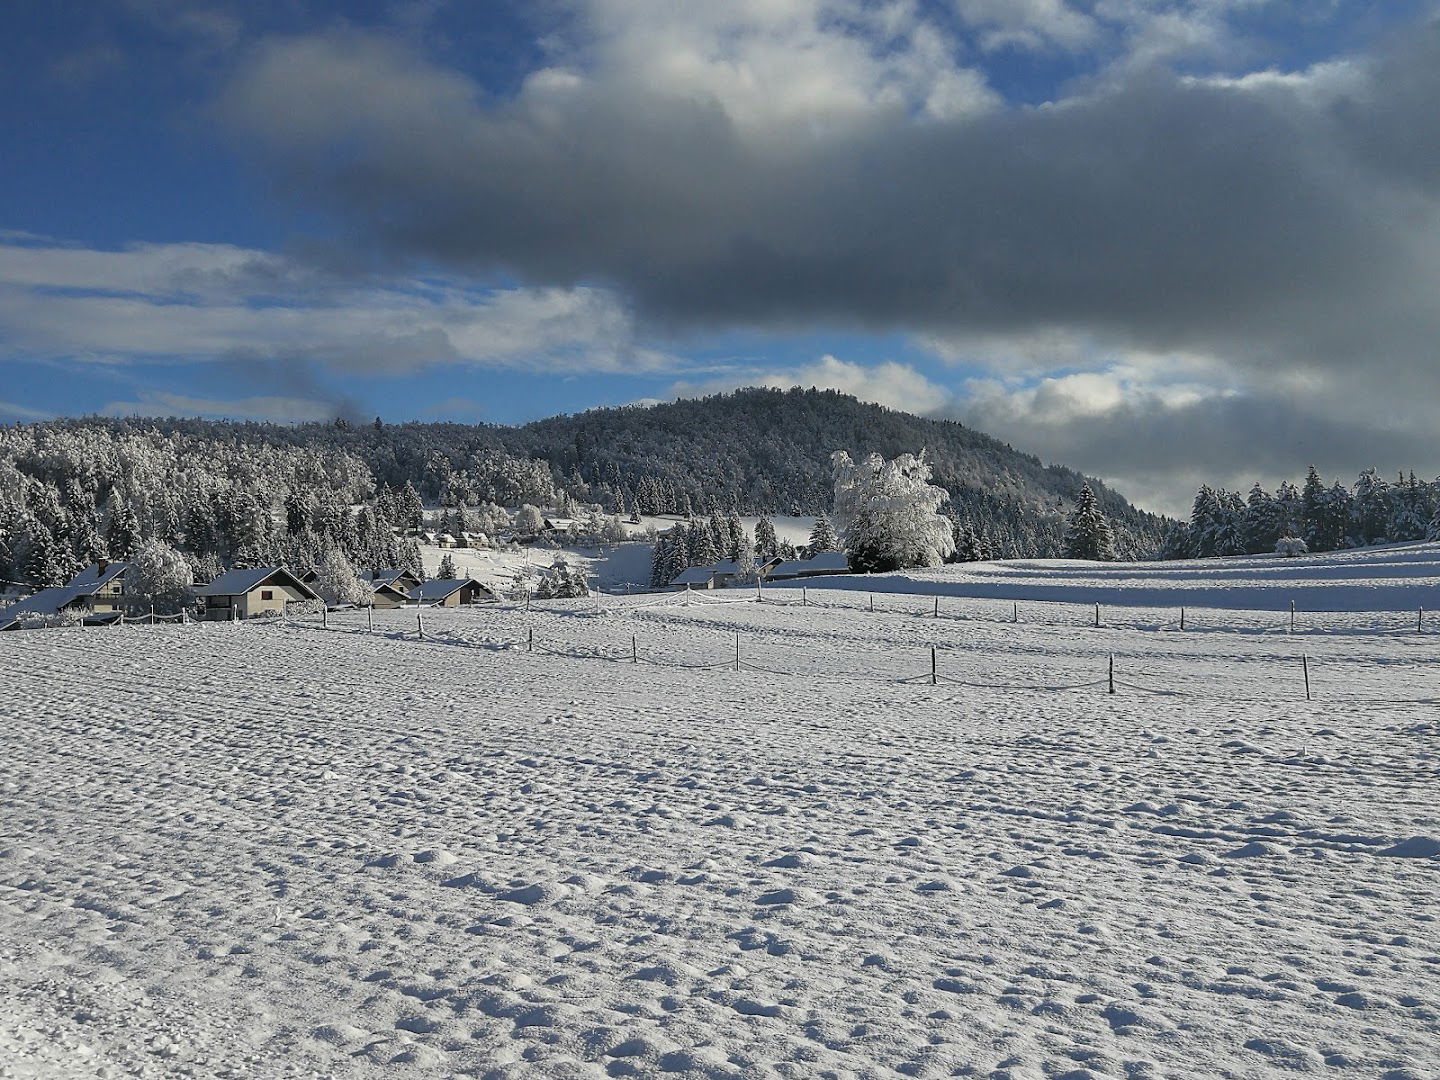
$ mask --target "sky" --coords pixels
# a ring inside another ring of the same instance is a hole
[[[0,45],[0,423],[78,414],[227,416],[287,422],[335,417],[514,423],[563,412],[756,386],[828,386],[898,409],[960,420],[1041,457],[1104,478],[1143,507],[1184,513],[1199,482],[1239,487],[1301,477],[1309,464],[1349,481],[1363,467],[1440,474],[1434,415],[1440,383],[1440,7],[1435,0],[727,0],[244,0],[57,0],[8,6]]]

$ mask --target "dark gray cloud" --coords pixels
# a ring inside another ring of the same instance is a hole
[[[1429,22],[1387,51],[1303,77],[1204,82],[1158,71],[1043,109],[999,108],[949,121],[899,122],[887,115],[781,136],[748,133],[714,100],[601,79],[487,102],[467,80],[370,37],[327,36],[271,42],[229,88],[224,113],[258,142],[291,189],[316,199],[372,250],[553,283],[595,282],[615,286],[657,323],[696,326],[850,326],[931,331],[1004,332],[1058,325],[1149,348],[1197,348],[1255,363],[1342,364],[1389,355],[1405,363],[1440,330],[1432,299],[1440,278],[1440,111],[1440,30]]]

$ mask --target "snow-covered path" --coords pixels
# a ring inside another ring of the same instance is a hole
[[[785,1076],[1261,1076],[1309,1068],[1359,1076],[1429,1077],[1440,1058],[1440,859],[1422,857],[1439,834],[1440,726],[1430,696],[1440,636],[1344,635],[1324,638],[1008,625],[847,610],[728,604],[656,607],[607,598],[529,614],[502,608],[427,614],[428,642],[413,639],[414,614],[384,615],[376,635],[254,624],[6,634],[0,846],[0,1076],[178,1075]],[[1040,692],[885,682],[926,668],[932,640],[955,677],[1026,682],[1102,674],[1105,660],[1196,697],[1090,691]],[[686,669],[549,656],[545,644],[622,656],[633,633],[641,650],[676,659],[723,659],[737,629],[749,659],[804,675]],[[1317,663],[1318,701],[1275,675],[1304,648]],[[533,626],[542,650],[484,646],[523,639]]]

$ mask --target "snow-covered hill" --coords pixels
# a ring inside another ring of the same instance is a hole
[[[988,619],[994,600],[953,598],[939,620],[914,595],[817,595],[825,607],[777,590],[759,605],[739,595],[613,597],[425,612],[423,641],[413,611],[332,615],[329,622],[51,630],[0,635],[7,721],[0,729],[0,1076],[427,1077],[1157,1077],[1327,1075],[1426,1077],[1440,1058],[1440,945],[1431,908],[1440,865],[1436,705],[1440,634],[1251,634],[1159,632],[1143,622],[1097,628]]]

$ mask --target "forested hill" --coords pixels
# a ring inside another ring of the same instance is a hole
[[[830,454],[846,448],[855,459],[874,451],[888,457],[924,449],[933,466],[935,482],[952,493],[951,515],[969,520],[1007,556],[1058,555],[1064,516],[1085,478],[1073,469],[1045,465],[1037,458],[953,421],[933,420],[863,402],[834,391],[749,389],[722,395],[639,408],[602,409],[537,421],[505,435],[513,452],[547,459],[564,473],[578,467],[582,475],[653,475],[666,476],[679,492],[732,494],[744,508],[758,512],[813,513],[829,505],[832,488]],[[1121,557],[1149,554],[1158,548],[1162,519],[1135,509],[1119,495],[1091,482],[1116,530]]]
[[[358,492],[356,470],[368,470],[375,487],[413,484],[426,499],[448,504],[596,502],[608,511],[679,512],[719,504],[752,513],[816,513],[831,502],[830,454],[844,448],[854,456],[927,451],[937,482],[953,494],[947,513],[974,526],[995,558],[1059,555],[1065,512],[1084,480],[1078,472],[1043,462],[955,422],[926,419],[865,403],[833,391],[751,389],[669,404],[598,409],[515,427],[442,423],[282,425],[189,419],[99,418],[54,421],[11,430],[0,446],[22,471],[59,488],[82,472],[98,507],[105,506],[108,471],[122,489],[140,473],[121,461],[141,444],[185,464],[184,487],[199,491],[227,488],[240,457],[253,480],[252,458],[288,449],[305,450],[306,473],[323,486],[330,474],[344,477],[333,492],[316,489],[305,494],[319,500]],[[1159,548],[1163,519],[1134,509],[1121,496],[1091,482],[1115,530],[1119,557],[1149,556]],[[279,473],[269,491],[278,506],[291,485]],[[90,460],[71,469],[62,459],[76,456]],[[221,473],[207,479],[208,463]],[[122,491],[143,500],[147,493]]]

